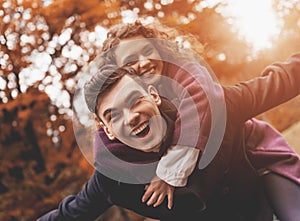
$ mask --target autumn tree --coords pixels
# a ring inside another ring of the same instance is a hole
[[[108,28],[117,23],[128,22],[140,17],[146,20],[157,19],[166,24],[195,35],[204,48],[203,57],[211,66],[223,83],[229,84],[256,76],[264,66],[279,58],[285,59],[287,55],[300,46],[299,12],[300,8],[296,1],[280,0],[274,1],[274,7],[280,15],[284,23],[277,46],[251,57],[251,46],[241,39],[233,32],[228,18],[223,15],[221,9],[226,6],[225,0],[209,5],[209,1],[199,0],[188,1],[170,0],[124,0],[120,1],[110,0],[53,0],[0,0],[0,123],[0,194],[1,198],[0,209],[0,220],[32,220],[42,213],[57,206],[59,201],[65,196],[79,191],[93,170],[81,153],[75,137],[87,137],[86,131],[77,131],[74,136],[73,123],[82,124],[73,106],[74,93],[85,77],[92,74],[93,70],[88,68],[100,50]],[[296,111],[288,120],[277,124],[282,130],[300,117]],[[142,218],[137,216],[134,218],[123,210],[117,210],[120,214],[137,220]],[[278,122],[277,114],[265,115],[274,122]],[[299,102],[293,102],[292,107],[298,106]],[[85,144],[90,147],[93,143],[89,142]]]

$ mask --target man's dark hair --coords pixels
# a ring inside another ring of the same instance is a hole
[[[135,78],[144,89],[146,85],[145,82],[140,79],[137,75],[137,73],[132,67],[128,66],[119,67],[115,65],[104,65],[103,67],[99,69],[97,73],[84,85],[84,94],[85,100],[89,110],[93,113],[94,113],[99,117],[97,113],[97,104],[99,99],[101,99],[101,95],[102,95],[106,92],[121,79],[124,75],[128,75]]]

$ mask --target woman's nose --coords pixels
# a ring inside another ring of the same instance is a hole
[[[150,63],[150,59],[142,55],[140,55],[139,58],[139,65],[141,68],[145,66]]]

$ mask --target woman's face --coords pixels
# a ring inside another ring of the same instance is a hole
[[[138,75],[143,75],[148,84],[153,84],[159,81],[163,70],[163,62],[159,53],[153,44],[147,39],[141,36],[137,36],[135,37],[127,38],[120,41],[119,45],[116,47],[115,52],[117,65],[121,66],[125,65],[129,65],[137,71]]]

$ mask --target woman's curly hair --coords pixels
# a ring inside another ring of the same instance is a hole
[[[154,45],[159,52],[163,59],[166,57],[175,61],[179,59],[192,60],[198,60],[199,55],[203,55],[203,46],[193,35],[185,33],[177,29],[166,26],[157,21],[154,21],[148,24],[143,24],[138,20],[133,23],[127,24],[120,24],[113,27],[108,31],[107,35],[107,39],[104,41],[102,49],[103,54],[102,56],[106,63],[116,63],[115,59],[114,48],[119,44],[121,40],[137,36],[142,36],[150,40]],[[180,43],[187,42],[192,48],[186,48]],[[180,42],[178,42],[178,37],[180,37]]]

